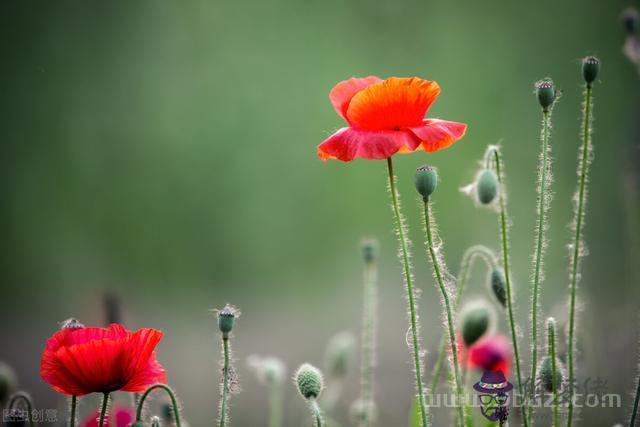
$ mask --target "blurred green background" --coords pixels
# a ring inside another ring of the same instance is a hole
[[[426,263],[419,213],[412,185],[414,167],[426,162],[439,167],[442,181],[434,202],[449,265],[454,272],[466,247],[480,242],[498,250],[497,217],[491,210],[478,209],[457,189],[470,182],[486,145],[502,141],[506,162],[512,229],[511,249],[524,356],[529,357],[527,323],[540,111],[532,90],[534,81],[550,75],[564,94],[553,114],[554,197],[542,303],[543,315],[566,319],[568,244],[572,194],[575,188],[581,94],[580,57],[594,53],[602,59],[601,82],[595,86],[595,152],[586,231],[589,254],[582,267],[579,376],[607,379],[609,392],[623,394],[623,409],[584,410],[581,425],[608,425],[625,420],[637,361],[638,314],[637,261],[633,254],[633,231],[638,229],[637,193],[629,191],[638,174],[638,73],[621,52],[624,34],[618,17],[626,2],[540,0],[536,2],[472,1],[198,1],[185,2],[117,1],[54,2],[6,1],[0,5],[0,44],[2,48],[0,123],[1,264],[0,357],[17,368],[21,386],[33,393],[38,407],[64,407],[64,401],[39,378],[39,356],[47,337],[57,329],[57,322],[74,315],[87,324],[103,323],[101,296],[106,289],[120,293],[128,327],[157,327],[167,333],[158,351],[192,426],[210,425],[217,410],[219,344],[211,309],[232,302],[243,310],[233,342],[243,390],[231,403],[234,426],[266,425],[266,392],[245,366],[248,354],[276,355],[286,361],[291,373],[303,360],[322,366],[326,341],[340,329],[359,334],[361,299],[360,239],[371,235],[381,240],[380,348],[377,375],[381,426],[405,426],[413,391],[402,289],[383,161],[320,162],[314,147],[342,123],[327,98],[335,82],[353,76],[418,76],[439,81],[443,91],[429,115],[469,123],[468,135],[450,150],[396,156],[396,167],[413,241],[417,284],[423,290],[420,311],[429,368],[441,333],[439,299]],[[307,408],[287,383],[287,426],[304,425]],[[334,415],[344,422],[346,408],[359,392],[354,375]],[[478,266],[468,294],[485,295],[485,272]],[[436,413],[436,425],[447,425],[442,411]]]

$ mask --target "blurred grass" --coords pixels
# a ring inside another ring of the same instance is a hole
[[[554,314],[562,321],[567,287],[566,256],[579,126],[579,57],[596,53],[603,61],[602,82],[595,88],[595,153],[586,237],[590,250],[579,295],[586,305],[581,326],[584,375],[607,377],[611,388],[624,394],[630,388],[637,329],[637,291],[629,279],[624,221],[638,221],[625,216],[621,183],[628,143],[637,146],[638,84],[636,72],[620,53],[623,37],[618,18],[624,2],[544,1],[531,3],[418,1],[277,1],[269,2],[196,1],[188,2],[4,2],[0,7],[0,43],[2,47],[0,133],[3,142],[0,170],[3,297],[0,330],[5,342],[0,357],[17,366],[23,382],[42,404],[52,405],[56,397],[37,377],[39,351],[57,321],[74,314],[87,323],[100,323],[100,291],[113,287],[125,297],[131,327],[156,325],[167,332],[159,354],[183,399],[193,426],[213,418],[217,392],[217,343],[207,309],[232,301],[244,310],[237,334],[237,357],[242,360],[250,353],[276,353],[293,366],[305,360],[320,362],[325,341],[338,329],[359,330],[360,288],[359,239],[370,234],[380,237],[383,247],[380,381],[395,390],[381,405],[381,425],[405,424],[412,393],[404,337],[405,325],[383,162],[321,163],[315,156],[315,145],[342,123],[326,98],[334,82],[355,75],[417,75],[438,81],[443,90],[430,115],[469,123],[468,136],[454,148],[431,155],[398,156],[396,162],[405,212],[411,226],[418,284],[424,291],[422,310],[425,340],[431,349],[440,337],[440,307],[425,263],[419,217],[412,187],[412,169],[426,161],[439,167],[442,180],[435,203],[448,260],[453,269],[467,246],[480,242],[497,248],[496,219],[490,211],[476,210],[457,188],[469,182],[486,144],[503,141],[513,227],[512,250],[521,324],[526,319],[528,278],[533,240],[535,176],[540,118],[532,82],[550,75],[564,94],[554,113],[553,147],[555,180],[546,280],[542,289],[544,315]],[[247,372],[243,378],[246,390],[231,404],[236,425],[256,425],[261,412],[241,410],[252,405],[265,410],[264,398]],[[593,422],[621,421],[611,409],[588,415]],[[305,410],[294,400],[289,406],[290,423],[304,415]],[[612,353],[621,361],[616,366],[606,363]]]

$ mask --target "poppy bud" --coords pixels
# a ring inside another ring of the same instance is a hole
[[[504,308],[507,304],[506,285],[506,279],[504,271],[502,268],[496,267],[498,268],[494,268],[490,275],[490,282],[491,288],[496,298]]]
[[[429,197],[435,190],[437,186],[438,182],[438,178],[436,169],[430,166],[421,166],[417,168],[415,178],[415,186],[418,193],[422,195],[424,201],[427,201]]]
[[[498,191],[498,178],[495,172],[491,169],[484,169],[480,174],[477,180],[476,190],[478,199],[482,205],[486,205],[491,203],[496,198]]]
[[[323,378],[321,372],[316,368],[309,364],[304,364],[300,366],[295,374],[294,379],[300,393],[305,399],[314,399],[319,396],[323,389]]]
[[[174,417],[174,413],[173,406],[172,404],[168,402],[164,402],[161,406],[161,413],[164,420],[164,421],[169,422],[173,421]]]
[[[352,367],[355,351],[355,339],[351,333],[345,331],[339,333],[332,337],[327,347],[326,354],[326,365],[329,377],[336,378],[342,378],[346,376]]]
[[[628,35],[634,35],[638,33],[640,18],[638,11],[634,7],[629,7],[623,12],[622,17],[623,23],[626,31]]]
[[[223,335],[223,338],[228,338],[228,335],[232,330],[234,326],[236,317],[238,317],[239,313],[236,308],[228,304],[222,309],[218,313],[218,326]]]
[[[542,360],[539,371],[539,376],[538,380],[545,391],[550,392],[554,392],[553,375],[553,362],[551,356],[545,356]],[[556,359],[556,385],[555,389],[559,389],[562,383],[563,379],[563,374],[560,361]]]
[[[552,81],[550,79],[546,79],[536,83],[536,92],[539,103],[543,110],[543,112],[548,112],[550,107],[552,106],[555,100],[556,96],[556,91]]]
[[[362,242],[362,247],[363,257],[366,263],[374,262],[377,256],[378,242],[373,239],[369,239]]]
[[[492,313],[490,307],[482,301],[478,301],[470,304],[462,310],[462,337],[465,344],[468,347],[472,345],[487,332],[491,324]]]
[[[584,79],[588,86],[592,86],[591,85],[596,79],[598,75],[600,68],[600,62],[598,58],[594,56],[589,56],[584,58],[582,62],[582,70]]]
[[[16,387],[17,381],[15,373],[13,369],[8,365],[0,361],[0,405],[4,406],[4,403],[7,402],[10,396],[14,391]]]
[[[86,327],[76,319],[74,318],[70,318],[60,322],[60,328],[61,330],[68,329],[80,329]]]

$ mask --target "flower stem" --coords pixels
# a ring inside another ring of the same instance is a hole
[[[449,294],[444,282],[443,274],[444,266],[439,265],[441,261],[436,253],[434,243],[432,227],[433,219],[430,210],[430,203],[429,199],[424,199],[424,216],[428,250],[432,265],[441,294],[443,299],[446,312],[447,326],[452,357],[452,361],[451,372],[453,372],[455,387],[455,391],[457,399],[458,423],[464,426],[464,405],[462,399],[462,393],[461,376],[459,366],[457,345],[455,335],[453,315]]]
[[[577,207],[574,218],[575,224],[573,244],[571,257],[570,278],[569,335],[568,339],[569,397],[567,417],[567,426],[571,427],[573,422],[573,412],[574,406],[573,401],[575,376],[574,355],[575,337],[574,339],[575,327],[575,319],[576,291],[578,279],[581,253],[582,232],[586,199],[589,159],[591,144],[591,127],[592,89],[591,85],[587,84],[585,90],[585,107],[583,110],[582,146],[580,152],[579,181],[578,188]]]
[[[16,392],[10,399],[7,407],[10,415],[18,401],[22,400],[27,408],[27,418],[30,427],[34,427],[33,414],[32,416],[33,410],[33,405],[32,401],[30,397],[27,393],[23,392]]]
[[[542,143],[542,151],[540,157],[538,186],[536,237],[533,261],[533,284],[531,314],[532,351],[531,364],[530,398],[535,399],[535,383],[538,354],[538,323],[540,283],[542,280],[542,271],[543,255],[545,244],[545,234],[547,227],[548,193],[548,181],[550,173],[549,154],[550,149],[549,142],[550,116],[550,111],[543,111],[543,118]],[[528,409],[528,421],[531,425],[534,409],[534,405],[530,405]]]
[[[229,382],[229,366],[230,362],[229,349],[229,340],[228,336],[223,336],[223,352],[224,356],[223,373],[222,398],[220,408],[220,419],[219,423],[220,427],[224,427],[226,424],[227,413],[228,411],[227,406]]]
[[[315,399],[310,399],[309,404],[315,420],[316,427],[321,427],[324,425],[323,424],[320,407]]]
[[[277,385],[272,386],[270,396],[270,416],[269,427],[281,427],[282,423],[282,390],[280,385],[276,384]]]
[[[496,173],[498,177],[500,186],[499,197],[500,219],[501,238],[503,253],[503,267],[505,274],[507,304],[507,308],[516,368],[517,384],[518,392],[523,398],[525,397],[523,388],[516,328],[513,310],[513,305],[511,287],[511,280],[508,250],[508,237],[507,216],[505,194],[505,187],[502,168],[502,161],[500,152],[498,147],[494,146],[489,148],[486,154],[488,161],[493,154],[495,162]],[[522,420],[525,427],[529,427],[525,399],[521,407]]]
[[[634,427],[636,422],[637,414],[640,401],[640,376],[639,374],[636,380],[637,382],[636,394],[635,395],[634,403],[630,420],[629,425],[630,427]]]
[[[141,423],[142,419],[142,413],[145,401],[150,394],[152,392],[157,389],[161,389],[165,391],[169,396],[172,404],[173,410],[173,414],[175,421],[176,427],[181,427],[181,419],[179,411],[179,406],[176,399],[175,394],[172,389],[168,386],[164,384],[155,384],[146,389],[144,393],[140,397],[139,401],[137,405],[136,416],[136,421]]]
[[[99,419],[99,424],[98,422],[99,427],[103,427],[106,417],[108,408],[109,398],[109,394],[107,391],[103,396],[102,406]]]
[[[361,400],[366,406],[359,426],[368,427],[372,424],[372,409],[374,397],[374,375],[376,332],[377,296],[377,266],[374,260],[365,261],[364,278],[363,324],[362,339],[361,388]]]
[[[456,295],[453,304],[453,311],[456,313],[463,294],[464,288],[469,277],[471,264],[475,259],[479,258],[483,259],[489,268],[493,268],[497,263],[495,256],[489,248],[481,245],[476,245],[467,249],[463,256],[460,266],[458,276],[456,281],[457,287]],[[437,359],[432,371],[430,392],[435,395],[439,381],[446,354],[447,335],[443,334],[440,342]]]
[[[548,324],[548,354],[551,359],[552,367],[552,381],[553,403],[553,427],[559,427],[559,420],[558,413],[559,411],[558,392],[557,364],[556,351],[555,322],[550,321]]]
[[[395,184],[395,177],[393,171],[393,166],[391,156],[387,159],[389,186],[392,199],[392,204],[395,220],[395,224],[401,248],[401,257],[403,265],[403,271],[408,299],[409,307],[409,316],[411,335],[411,341],[413,356],[415,379],[421,416],[421,427],[428,427],[428,416],[425,398],[425,389],[422,378],[422,369],[420,357],[419,335],[417,327],[417,321],[416,306],[410,262],[410,258],[407,240],[405,236],[404,222],[400,212],[398,197]]]
[[[70,411],[69,426],[71,427],[75,427],[76,412],[77,402],[77,396],[72,396],[71,399],[70,407]]]

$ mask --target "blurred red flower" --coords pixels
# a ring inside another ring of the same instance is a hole
[[[135,416],[135,412],[133,408],[115,406],[111,412],[114,422],[111,421],[111,416],[107,414],[105,423],[105,427],[128,427],[133,423]],[[95,411],[84,419],[80,424],[80,427],[99,427],[99,419],[100,413],[99,411]]]
[[[106,393],[118,390],[133,392],[142,392],[150,385],[166,382],[166,372],[156,359],[154,350],[162,337],[162,332],[154,329],[143,328],[135,332],[127,331],[122,325],[112,324],[108,328],[86,327],[65,328],[59,331],[48,340],[41,359],[41,377],[57,391],[64,394],[79,396],[94,392]]]
[[[392,77],[386,80],[371,76],[364,78],[353,78],[338,83],[330,92],[330,99],[337,113],[346,120],[349,126],[340,129],[318,146],[318,155],[322,160],[335,159],[347,162],[356,158],[373,159],[386,159],[399,152],[406,153],[421,149],[427,152],[433,152],[448,147],[465,135],[466,124],[434,119],[425,119],[425,115],[440,93],[440,88],[436,82],[421,79],[416,77],[408,78]]]
[[[501,371],[507,377],[511,366],[512,356],[511,346],[509,341],[504,335],[492,335],[494,336],[484,337],[477,341],[475,344],[468,348],[466,358],[468,367],[482,370]]]

